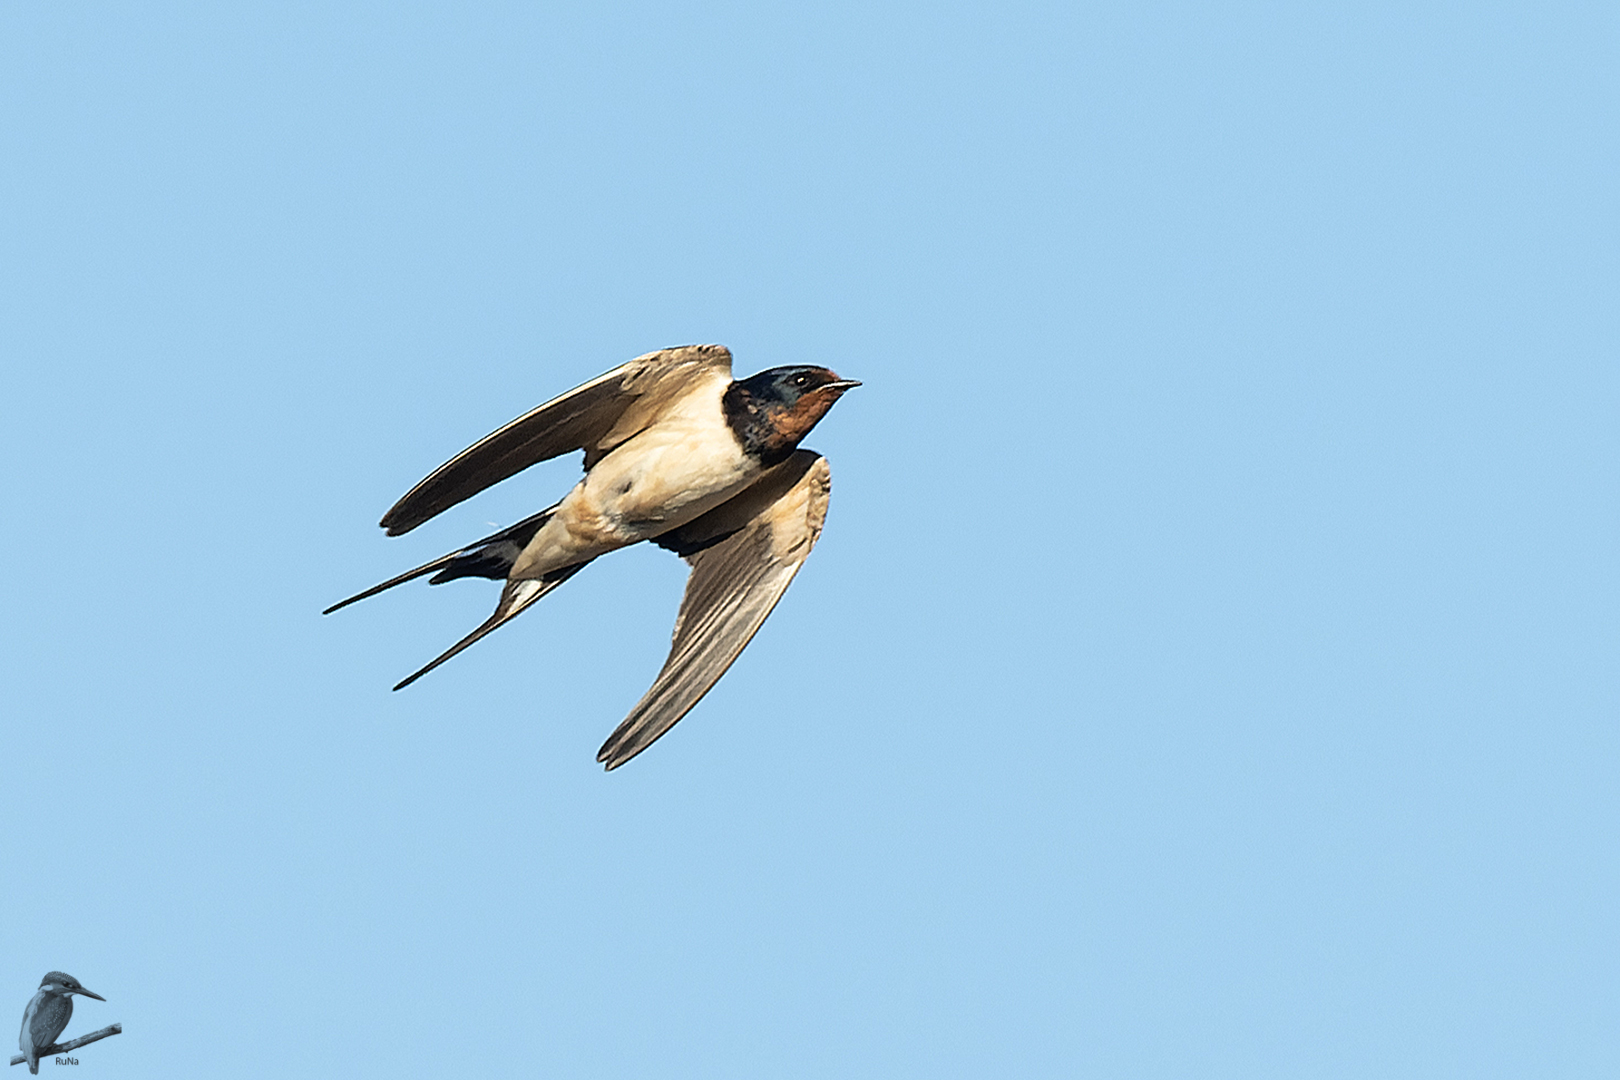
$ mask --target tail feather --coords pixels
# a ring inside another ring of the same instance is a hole
[[[325,609],[322,614],[328,614],[406,582],[431,573],[430,584],[438,584],[463,577],[476,576],[499,580],[506,577],[519,554],[555,510],[554,506],[498,532],[358,593]]]
[[[429,579],[429,584],[435,585],[466,577],[481,577],[496,580],[505,579],[510,572],[517,556],[522,551],[523,545],[504,542],[472,550],[460,555]]]
[[[581,563],[551,573],[540,579],[526,579],[508,582],[495,611],[486,621],[435,659],[393,687],[397,692],[456,655],[517,615],[570,578],[588,563]]]

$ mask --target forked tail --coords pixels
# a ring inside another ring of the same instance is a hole
[[[324,610],[322,614],[330,614],[342,608],[432,572],[431,584],[437,584],[463,577],[475,576],[498,580],[506,578],[519,554],[555,511],[553,506],[498,532],[347,598]]]
[[[393,687],[396,691],[409,685],[511,619],[574,575],[588,563],[583,563],[552,572],[539,579],[526,579],[507,582],[495,612],[482,624],[441,655]]]

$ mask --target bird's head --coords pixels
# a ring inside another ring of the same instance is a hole
[[[846,391],[860,385],[859,381],[844,379],[825,367],[797,365],[769,369],[734,383],[725,394],[725,406],[728,417],[744,445],[770,463],[784,459]]]
[[[61,995],[78,994],[99,1000],[106,1001],[101,996],[87,989],[71,976],[59,971],[52,971],[45,975],[40,985],[42,990],[55,995]]]

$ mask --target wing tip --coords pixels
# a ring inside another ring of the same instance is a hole
[[[604,765],[605,771],[611,771],[623,762],[617,755],[620,732],[616,730],[600,747],[596,756],[596,761]]]
[[[631,728],[629,718],[608,737],[599,749],[595,760],[604,766],[604,770],[610,772],[628,762],[650,746],[657,739],[647,740],[637,739],[638,731]]]

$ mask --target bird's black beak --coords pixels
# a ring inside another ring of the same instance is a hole
[[[845,379],[840,379],[820,385],[817,389],[822,390],[833,390],[841,393],[855,387],[862,385],[861,381]]]
[[[75,993],[102,1001],[106,1001],[107,1000],[99,995],[82,987],[73,993]]]

